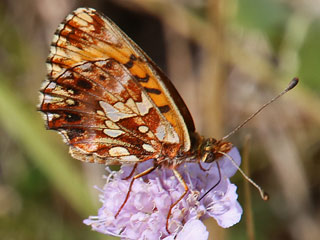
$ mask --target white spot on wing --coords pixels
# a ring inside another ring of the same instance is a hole
[[[155,134],[157,138],[161,141],[172,143],[179,143],[179,137],[175,131],[172,127],[163,125],[159,125],[157,129],[156,130],[156,134]]]
[[[46,66],[49,73],[53,70],[52,65],[52,63],[46,63]],[[49,56],[50,56],[50,55],[49,54]]]
[[[123,161],[132,162],[136,162],[140,160],[134,155],[130,155],[128,156],[123,156],[119,158]]]
[[[75,101],[72,99],[67,99],[66,102],[68,105],[75,105]]]
[[[163,141],[164,138],[166,133],[165,130],[165,126],[163,125],[159,125],[157,129],[156,130],[156,134],[155,134],[157,138],[161,141]]]
[[[114,148],[110,148],[109,152],[110,156],[116,157],[119,156],[126,156],[130,155],[129,151],[126,148],[122,147],[112,147]]]
[[[52,42],[55,43],[59,40],[59,35],[57,35],[55,34],[53,38]]]
[[[107,136],[115,138],[125,133],[125,132],[121,130],[111,129],[104,129],[103,131]]]
[[[46,88],[51,90],[56,88],[57,84],[54,82],[50,82],[47,86]]]
[[[47,115],[48,121],[53,121],[53,120],[58,118],[61,116],[59,114],[55,113],[48,113]]]
[[[86,71],[90,70],[91,67],[92,69],[92,63],[90,62],[88,63],[83,64],[79,66],[78,66],[81,70]]]
[[[136,102],[137,107],[140,113],[140,115],[144,116],[145,115],[149,112],[149,110],[153,107],[151,102],[150,101],[146,96],[146,95],[142,93],[141,95],[142,99],[142,102]]]
[[[120,112],[128,114],[132,114],[133,113],[131,109],[127,107],[124,103],[120,102],[118,102],[114,104],[114,108],[118,109]]]
[[[155,150],[151,145],[147,144],[143,144],[142,146],[144,150],[148,151],[149,152],[155,152]]]
[[[127,105],[125,106],[128,106],[134,113],[139,114],[139,112],[137,108],[133,99],[131,98],[129,98],[125,104]]]
[[[77,16],[80,18],[84,19],[86,21],[82,21],[81,23],[83,26],[87,26],[89,21],[89,23],[90,23],[94,22],[93,21],[92,17],[88,14],[83,12],[79,12],[78,14],[77,12]]]
[[[146,126],[139,126],[138,130],[142,133],[145,133],[149,131],[149,128]]]
[[[101,116],[105,116],[104,112],[100,110],[97,110],[96,113]]]
[[[60,97],[56,96],[46,95],[44,97],[44,101],[47,103],[60,103],[64,101],[64,99]]]
[[[118,125],[111,121],[110,120],[106,120],[105,123],[106,126],[110,129],[120,129],[120,127]]]
[[[166,140],[171,143],[179,143],[179,138],[177,134],[174,130],[167,132]]]
[[[57,53],[55,52],[57,51],[55,46],[51,46],[50,48],[50,52],[53,54]]]
[[[124,107],[123,103],[117,103],[114,105],[115,107],[106,102],[102,101],[99,102],[99,103],[106,115],[111,121],[116,122],[122,119],[128,118],[136,116],[136,114],[132,113],[128,113],[128,108],[124,108],[123,105]],[[118,110],[121,109],[121,111]],[[116,108],[120,108],[118,109]]]
[[[72,89],[68,89],[67,92],[72,95],[74,95],[74,91]]]

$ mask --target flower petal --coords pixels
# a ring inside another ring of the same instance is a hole
[[[183,228],[178,234],[176,238],[176,240],[207,240],[209,234],[204,224],[199,220],[190,220],[185,224]]]

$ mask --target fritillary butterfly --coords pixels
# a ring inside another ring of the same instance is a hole
[[[185,192],[176,202],[172,204],[167,219],[167,228],[172,208],[188,193],[188,186],[176,169],[183,162],[212,162],[231,149],[232,144],[224,141],[218,141],[212,138],[206,139],[202,137],[196,132],[192,118],[184,102],[171,82],[150,58],[124,33],[108,18],[89,8],[79,8],[69,15],[60,25],[55,33],[47,63],[48,69],[48,76],[41,91],[42,95],[40,109],[44,114],[48,129],[59,131],[70,148],[70,152],[73,157],[83,161],[114,165],[126,163],[136,164],[154,158],[154,166],[150,169],[133,177],[126,199],[117,215],[127,200],[134,180],[152,171],[160,166],[172,169],[176,177],[185,188]]]

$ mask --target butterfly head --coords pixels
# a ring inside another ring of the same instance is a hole
[[[201,161],[206,163],[210,163],[224,155],[220,153],[222,152],[226,153],[230,151],[232,147],[232,144],[229,142],[227,142],[219,140],[219,141],[213,138],[209,138],[205,140],[204,141],[200,148],[201,154]]]

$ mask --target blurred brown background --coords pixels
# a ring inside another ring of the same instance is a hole
[[[244,214],[240,223],[229,229],[219,229],[213,221],[208,221],[207,225],[211,230],[209,239],[253,239],[252,228],[256,239],[319,239],[320,233],[320,69],[320,5],[318,0],[116,0],[93,0],[89,1],[63,0],[0,0],[0,233],[1,239],[46,239],[50,240],[71,239],[112,239],[92,231],[81,222],[89,215],[96,215],[99,204],[97,200],[98,192],[92,185],[103,186],[103,166],[81,163],[70,158],[67,148],[56,133],[45,130],[44,123],[36,109],[39,88],[46,74],[45,63],[54,31],[66,15],[78,7],[85,6],[95,8],[109,17],[117,24],[166,72],[181,94],[193,115],[198,131],[208,137],[221,138],[252,113],[261,105],[283,89],[293,76],[299,76],[301,81],[298,87],[265,110],[230,139],[240,150],[249,149],[250,176],[270,194],[271,200],[263,203],[257,191],[250,187],[252,204],[244,192],[243,179],[238,173],[232,180],[238,185],[239,200],[244,209]],[[253,215],[253,222],[245,217],[251,210]],[[247,136],[252,138],[246,143]]]

